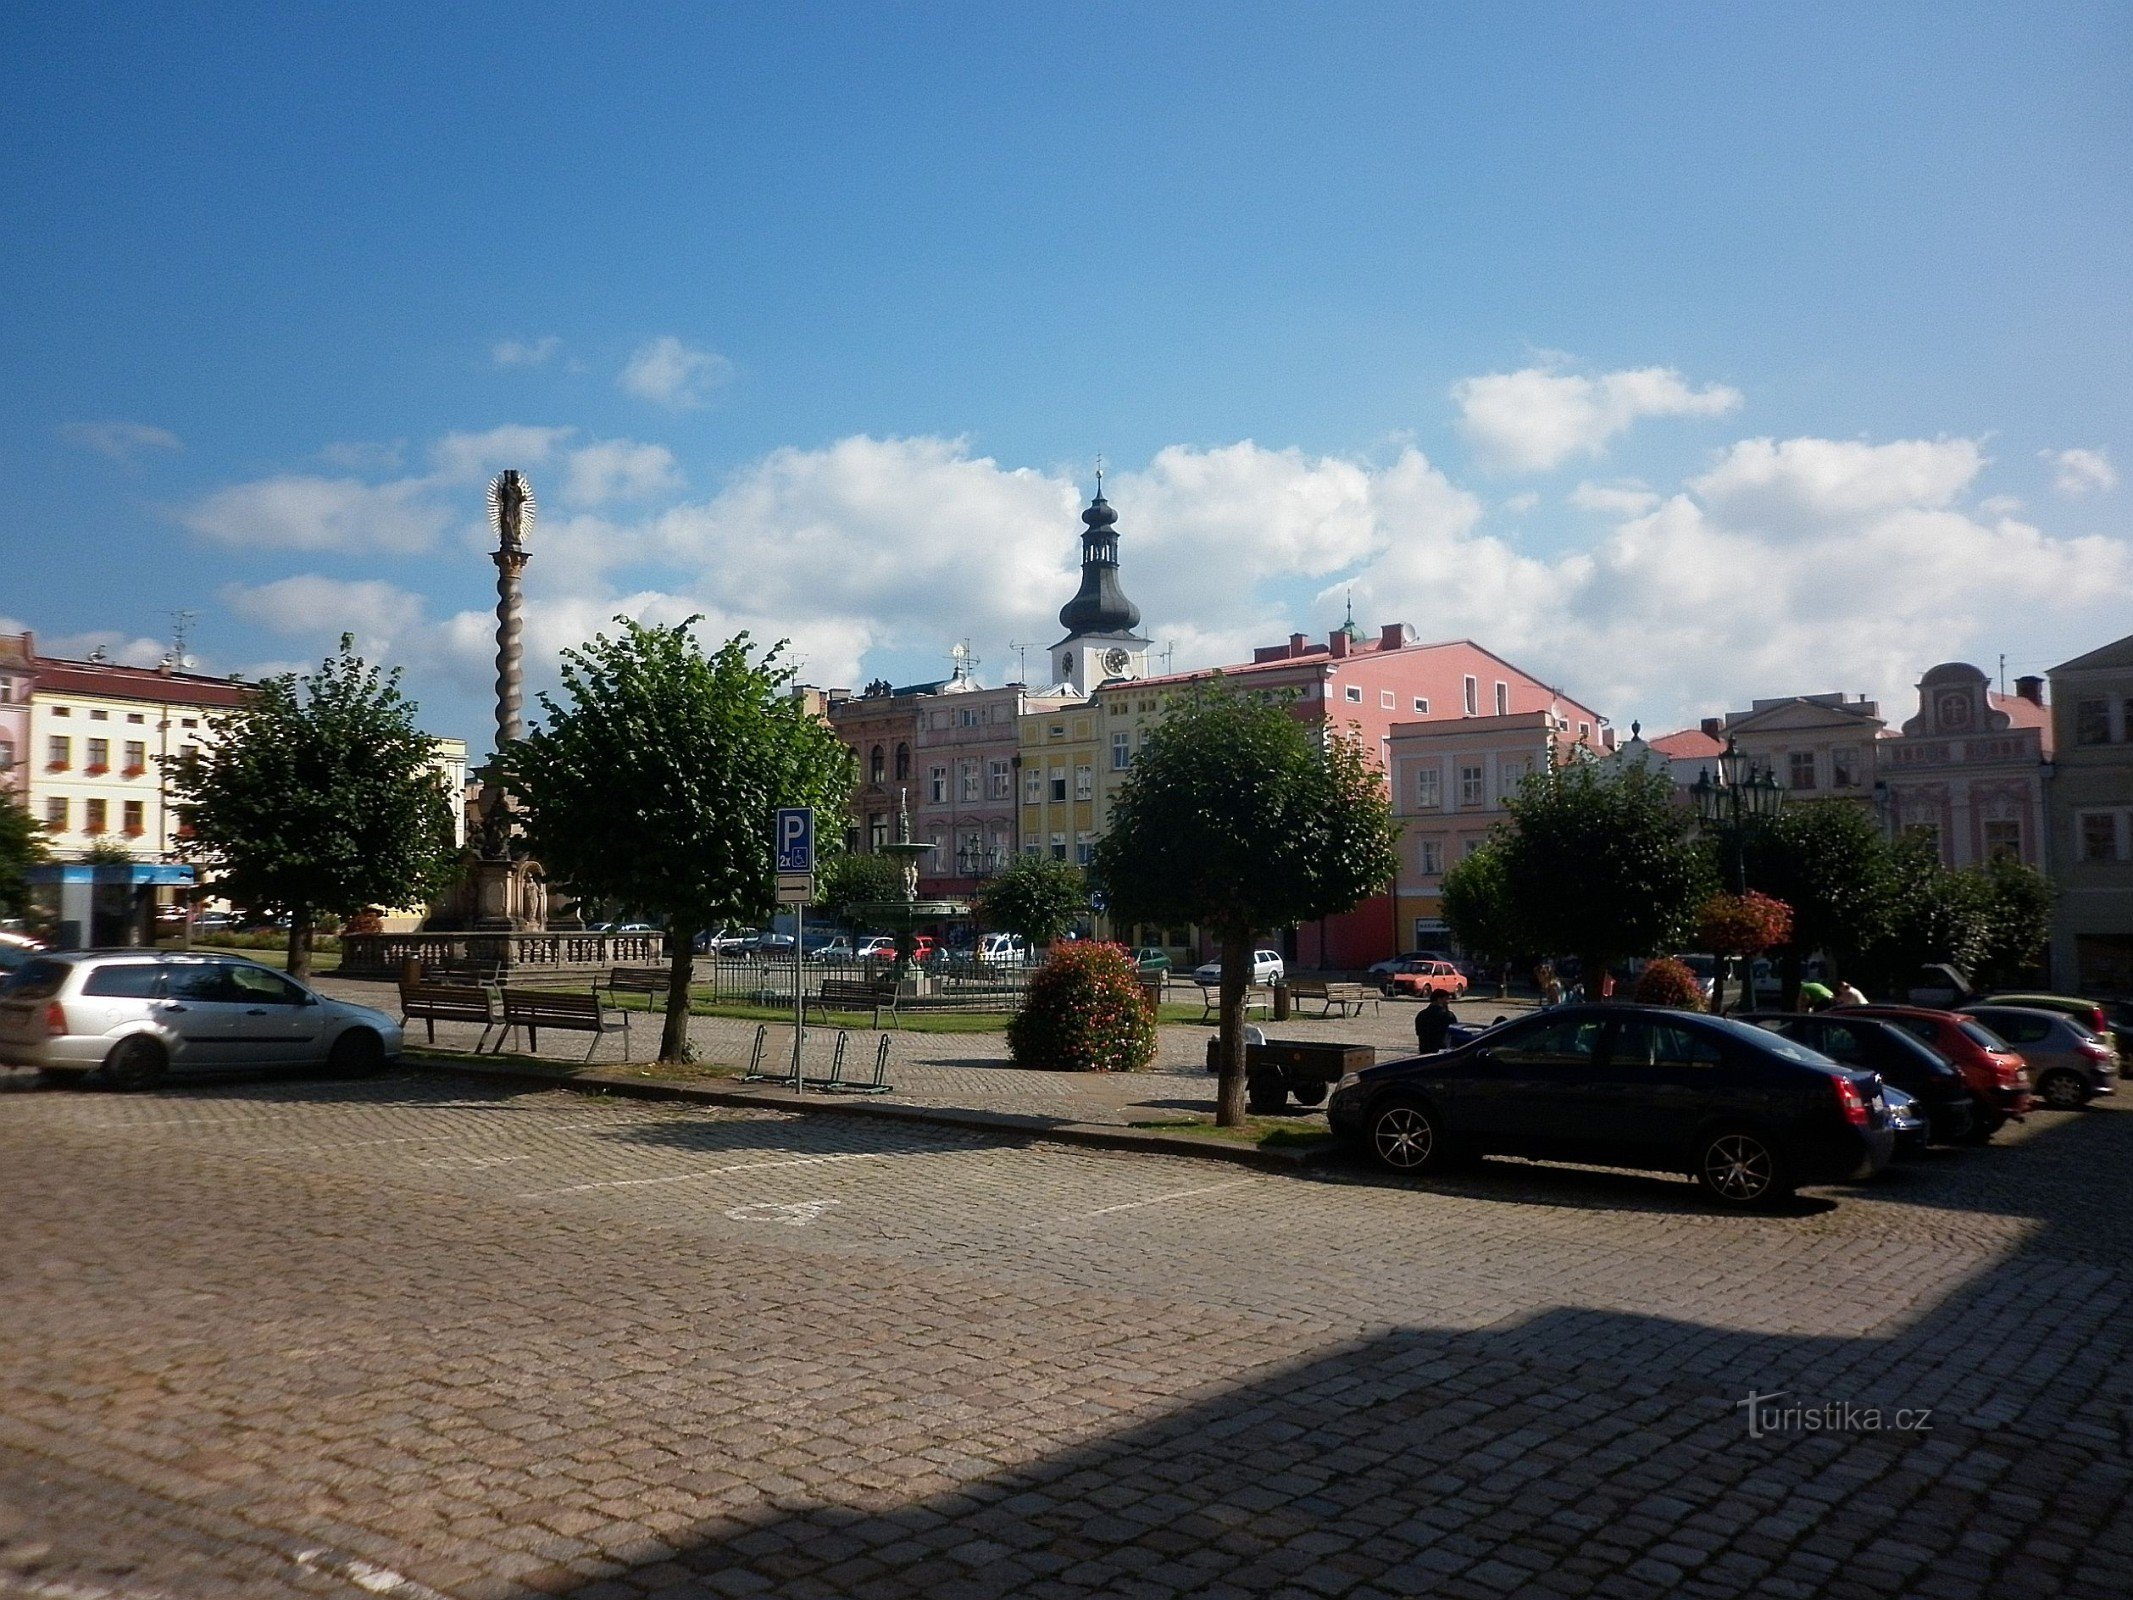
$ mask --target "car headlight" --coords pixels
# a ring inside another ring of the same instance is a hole
[[[1335,1087],[1336,1093],[1348,1090],[1359,1085],[1361,1078],[1361,1072],[1349,1072],[1339,1079]]]

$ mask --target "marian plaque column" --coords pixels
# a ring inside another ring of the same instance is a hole
[[[510,468],[493,479],[488,494],[491,523],[499,542],[491,557],[497,569],[496,746],[479,799],[479,856],[473,866],[474,922],[479,929],[501,931],[540,930],[546,926],[546,889],[537,865],[527,859],[505,770],[506,751],[523,736],[522,577],[529,555],[524,543],[537,511],[530,486],[521,472]]]

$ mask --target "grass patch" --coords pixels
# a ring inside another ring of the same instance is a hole
[[[278,970],[287,970],[287,951],[285,937],[273,946],[237,945],[196,938],[190,947],[192,952],[236,955]],[[314,948],[312,955],[312,972],[314,976],[331,975],[338,970],[341,958],[338,948]],[[181,945],[174,941],[161,941],[155,948],[165,951],[183,951]]]
[[[472,1063],[499,1064],[560,1079],[574,1079],[596,1073],[666,1082],[701,1082],[731,1080],[742,1076],[743,1068],[722,1063],[700,1062],[675,1065],[659,1063],[570,1062],[513,1052],[475,1056],[470,1052],[445,1050],[411,1044],[403,1048],[403,1057],[449,1066]]]
[[[1130,1125],[1135,1128],[1207,1138],[1265,1149],[1311,1149],[1331,1144],[1334,1136],[1325,1128],[1299,1124],[1289,1119],[1249,1117],[1243,1127],[1218,1127],[1212,1120],[1203,1118],[1183,1118],[1136,1122]]]

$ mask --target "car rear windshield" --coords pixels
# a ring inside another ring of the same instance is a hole
[[[11,999],[32,1000],[47,999],[57,994],[65,982],[71,968],[68,963],[38,958],[27,963],[0,985],[0,993]]]
[[[2007,1047],[2004,1041],[1990,1030],[1975,1022],[1965,1021],[1958,1024],[1958,1028],[1964,1037],[1973,1043],[1991,1051],[2005,1051]]]

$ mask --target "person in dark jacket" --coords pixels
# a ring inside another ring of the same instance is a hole
[[[1438,991],[1432,993],[1427,1005],[1418,1012],[1415,1021],[1415,1030],[1419,1052],[1424,1054],[1435,1053],[1443,1049],[1448,1032],[1457,1022],[1443,993]]]

